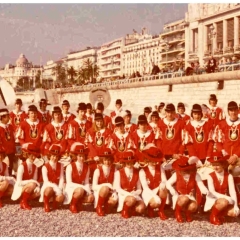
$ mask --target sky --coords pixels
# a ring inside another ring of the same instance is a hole
[[[46,4],[42,3],[34,4],[0,4],[0,67],[4,67],[5,64],[9,63],[14,64],[21,53],[25,54],[28,60],[35,65],[44,64],[51,59],[55,61],[65,56],[71,51],[82,50],[87,47],[100,46],[117,38],[123,37],[132,32],[134,28],[139,33],[143,27],[147,27],[147,33],[152,34],[160,34],[163,30],[163,25],[176,20],[185,18],[185,12],[187,12],[187,3],[151,4],[144,3],[138,4],[106,4],[88,4],[84,3],[66,4]]]

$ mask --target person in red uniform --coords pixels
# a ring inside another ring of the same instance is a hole
[[[52,118],[49,110],[47,110],[47,100],[45,99],[41,99],[39,102],[39,107],[40,109],[38,111],[38,118],[40,122],[44,124],[45,127],[48,123],[50,123]]]
[[[104,106],[102,102],[98,102],[96,105],[95,115],[97,112],[98,113],[102,114],[103,116],[104,122],[106,127],[112,131],[113,131],[113,127],[111,118],[103,113],[104,111]],[[95,118],[95,117],[94,115],[94,120]]]
[[[114,188],[117,191],[119,200],[118,203],[117,212],[121,212],[122,218],[129,218],[136,213],[143,214],[145,209],[145,205],[141,197],[142,189],[141,184],[139,178],[139,169],[134,168],[135,160],[134,154],[132,150],[123,152],[120,158],[120,162],[125,166],[123,168],[115,172],[114,179]]]
[[[122,101],[121,99],[117,99],[115,105],[115,107],[116,109],[110,113],[110,119],[111,117],[113,127],[114,127],[115,119],[117,116],[121,116],[122,111],[123,113],[122,105]]]
[[[22,105],[22,101],[19,97],[17,100],[16,98],[15,105],[15,109],[11,111],[9,115],[10,115],[10,122],[13,127],[14,131],[14,136],[15,136],[19,127],[21,122],[25,121],[26,117],[27,119],[27,114],[21,109],[23,104]]]
[[[195,156],[204,164],[206,159],[210,156],[213,150],[214,142],[212,138],[212,133],[213,135],[211,124],[207,121],[202,120],[203,115],[201,106],[198,104],[194,104],[192,107],[191,114],[192,120],[190,120],[187,124],[184,129],[183,140],[184,145],[186,146],[190,157]]]
[[[132,133],[139,127],[136,124],[131,122],[131,118],[132,116],[131,111],[127,110],[126,109],[125,113],[123,113],[122,117],[124,118],[124,122],[125,126],[124,127],[126,132]]]
[[[86,106],[86,116],[88,121],[93,122],[94,117],[92,105],[91,103],[87,103]]]
[[[17,169],[17,164],[15,156],[15,151],[16,151],[15,147],[15,143],[14,130],[12,125],[10,124],[9,123],[10,118],[8,109],[4,108],[0,109],[0,142],[1,146],[5,149],[5,152],[9,160],[9,169],[8,167],[9,175],[13,176],[12,175],[12,174],[13,166],[16,173]]]
[[[46,126],[44,130],[43,136],[42,147],[41,145],[42,154],[45,155],[45,152],[48,152],[47,148],[48,149],[50,145],[55,144],[60,144],[62,148],[61,149],[61,155],[65,154],[68,150],[67,132],[68,128],[68,124],[63,119],[62,112],[60,108],[60,107],[55,106],[53,109],[52,113],[53,121]]]
[[[101,113],[95,113],[94,120],[93,124],[91,129],[88,130],[86,136],[85,143],[88,147],[90,151],[89,152],[88,159],[91,159],[95,161],[89,162],[90,172],[90,182],[91,182],[94,170],[96,169],[98,160],[99,160],[99,152],[107,146],[109,142],[110,136],[112,133],[109,129],[105,127],[103,116]]]
[[[184,129],[185,123],[185,122],[180,119],[176,118],[175,106],[171,103],[166,105],[165,111],[166,113],[166,117],[160,120],[159,121],[158,127],[160,128],[162,139],[161,145],[161,149],[159,149],[163,152],[164,156],[164,160],[166,163],[170,162],[170,163],[176,159],[177,159],[183,154],[184,150],[184,148],[182,144],[182,130]],[[165,164],[164,169],[165,169],[168,179],[170,176],[171,164]]]
[[[102,164],[98,166],[98,167],[94,172],[92,184],[92,188],[94,192],[94,196],[95,200],[94,202],[94,206],[96,209],[96,213],[100,216],[104,216],[109,213],[110,207],[114,207],[117,203],[117,199],[118,199],[116,192],[113,187],[114,175],[114,174],[116,170],[114,165],[113,164],[113,157],[110,149],[106,148],[103,148],[99,153],[100,160]]]
[[[108,146],[108,148],[110,148],[114,154],[115,162],[119,162],[118,159],[118,153],[121,153],[130,149],[135,149],[135,145],[129,133],[125,131],[124,124],[124,120],[121,116],[117,116],[114,123],[115,125],[115,132],[110,136],[110,140]]]
[[[49,147],[48,152],[48,156],[49,162],[47,163],[42,167],[43,185],[41,189],[41,193],[40,197],[39,202],[44,202],[44,210],[45,212],[49,212],[51,211],[49,203],[50,200],[53,199],[53,203],[52,208],[54,210],[58,209],[60,203],[63,203],[64,199],[63,189],[64,181],[64,174],[63,165],[60,163],[58,161],[61,155],[61,148],[59,145],[53,144]]]
[[[217,225],[221,225],[224,221],[224,216],[238,217],[239,213],[239,210],[236,192],[233,177],[232,175],[228,173],[228,161],[229,155],[224,156],[221,152],[217,151],[212,153],[212,156],[208,160],[212,165],[214,169],[214,172],[210,173],[207,178],[208,188],[211,193],[212,193],[213,197],[209,198],[207,195],[204,211],[207,211],[211,209],[210,219],[210,223]]]
[[[149,124],[150,128],[153,132],[155,136],[155,143],[156,145],[160,150],[161,146],[161,132],[158,126],[159,118],[160,120],[159,115],[157,111],[153,111],[151,115],[151,120]]]
[[[64,204],[70,204],[70,211],[73,213],[77,213],[81,210],[83,202],[91,203],[94,201],[94,197],[91,191],[89,181],[89,175],[90,171],[88,165],[84,162],[88,154],[88,149],[82,144],[77,142],[71,145],[70,151],[70,155],[73,162],[67,166],[66,171],[66,184],[65,191],[66,195],[65,199]],[[76,207],[79,206],[79,210],[78,207]]]
[[[185,113],[185,107],[184,103],[180,102],[179,102],[177,106],[177,110],[178,112],[177,114],[179,118],[181,118],[185,123],[189,122],[187,121],[190,120],[190,116],[186,114]]]
[[[218,100],[215,94],[210,94],[209,103],[209,109],[208,116],[211,120],[212,119],[214,127],[219,124],[220,121],[224,119],[225,119],[225,115],[222,108],[218,107],[217,104]]]
[[[36,198],[40,196],[40,185],[38,181],[37,182],[38,176],[38,172],[37,167],[34,163],[34,160],[40,156],[40,152],[39,149],[37,149],[35,145],[31,143],[30,142],[25,150],[27,153],[27,160],[21,164],[19,166],[17,172],[17,177],[11,199],[16,200],[21,197],[20,208],[26,210],[31,210],[32,208],[27,201]]]
[[[70,122],[69,121],[67,138],[69,141],[69,147],[75,142],[81,142],[82,144],[86,144],[85,143],[86,132],[92,127],[92,122],[88,121],[86,117],[86,104],[82,102],[78,105],[77,113],[78,113],[75,119]]]
[[[151,143],[155,144],[155,136],[152,130],[149,130],[149,125],[147,119],[145,115],[139,115],[138,120],[138,129],[132,134],[132,138],[136,147],[136,157],[137,159],[141,159],[141,153],[144,148],[147,144]]]
[[[200,176],[196,171],[196,163],[189,164],[189,158],[185,156],[182,156],[174,162],[172,166],[176,171],[166,183],[167,188],[172,195],[173,209],[175,209],[175,216],[176,220],[180,223],[184,222],[183,217],[182,219],[181,211],[185,211],[187,223],[192,221],[192,213],[196,212],[198,207],[197,202],[195,197],[196,193],[196,188],[198,187],[202,194],[209,194],[208,190],[203,183]]]
[[[148,210],[148,215],[150,218],[154,217],[154,209],[159,208],[158,214],[161,220],[166,220],[167,218],[164,212],[164,208],[166,203],[168,193],[165,185],[167,180],[164,169],[160,166],[163,156],[161,152],[158,148],[149,146],[147,145],[145,149],[142,152],[143,157],[143,161],[148,165],[139,171],[139,176],[142,187],[143,188],[142,197],[146,206]]]
[[[145,107],[144,110],[144,114],[146,117],[148,122],[152,121],[151,120],[151,114],[152,112],[150,107]]]
[[[11,196],[13,191],[13,187],[16,181],[14,177],[9,176],[8,167],[6,163],[4,162],[3,161],[6,156],[5,151],[5,150],[1,145],[0,148],[0,208],[4,207],[1,200],[3,196]]]
[[[162,119],[166,117],[165,108],[165,103],[163,102],[162,101],[158,107],[158,111],[160,119]]]
[[[224,120],[219,123],[215,128],[213,136],[214,141],[217,143],[217,148],[222,151],[224,155],[230,155],[229,159],[228,160],[229,164],[235,164],[237,160],[240,156],[240,125],[240,119],[238,116],[238,106],[236,102],[232,101],[228,103],[228,117]]]
[[[42,123],[41,124],[37,118],[37,113],[38,111],[36,106],[34,105],[30,105],[28,108],[28,117],[25,122],[21,122],[20,126],[16,135],[16,139],[17,137],[19,141],[21,145],[21,146],[26,143],[33,143],[39,149],[42,143],[42,138],[44,127]]]
[[[63,100],[62,105],[62,111],[63,121],[68,124],[68,123],[74,119],[75,119],[76,116],[73,114],[69,112],[70,106],[69,101],[67,100]]]

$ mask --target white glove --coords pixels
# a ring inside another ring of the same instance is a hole
[[[230,205],[233,205],[235,203],[233,199],[230,197],[226,196],[225,198],[227,199]]]
[[[171,192],[170,192],[172,196],[177,196],[178,194],[176,190],[175,189],[173,193],[173,191]]]
[[[203,166],[202,162],[199,160],[198,160],[196,164],[197,169],[198,168]]]
[[[115,200],[118,200],[118,196],[116,192],[113,192],[111,197]]]
[[[16,182],[16,179],[15,178],[10,176],[6,176],[5,179],[7,180]]]
[[[160,190],[164,190],[166,187],[166,183],[165,182],[161,182],[159,186],[159,188]]]
[[[222,152],[223,156],[229,155],[228,154],[224,149],[220,152]]]
[[[96,155],[93,159],[96,161],[99,161],[99,157],[97,156]]]
[[[130,193],[134,196],[136,196],[140,195],[141,191],[142,190],[135,190],[137,191],[133,191]]]
[[[36,183],[38,187],[40,187],[40,183],[35,180],[30,180],[30,182],[32,182]]]
[[[206,194],[206,196],[207,196],[211,198],[216,198],[209,190]]]
[[[199,158],[195,156],[191,156],[188,161],[189,166],[190,165],[198,162],[199,160]]]
[[[40,191],[40,187],[38,186],[34,189],[34,193],[39,193]]]
[[[137,161],[134,165],[134,168],[139,169],[140,165]]]
[[[234,206],[234,212],[236,215],[237,216],[238,216],[240,211],[238,205],[236,203]]]

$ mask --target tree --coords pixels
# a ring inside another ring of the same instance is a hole
[[[29,83],[29,77],[27,76],[23,76],[25,77],[20,77],[22,78],[18,79],[17,83],[17,87],[19,87],[23,89],[24,90],[28,89],[29,88],[29,84],[26,83]]]
[[[35,88],[41,88],[42,87],[41,80],[41,71],[39,70],[38,69],[37,74],[35,77]]]
[[[72,65],[69,69],[68,67],[67,73],[69,77],[70,75],[70,82],[73,83],[74,81],[74,77],[77,76],[77,73],[73,67]]]
[[[60,62],[59,64],[58,64],[53,68],[52,73],[53,76],[56,76],[56,80],[62,82],[63,84],[66,80],[66,73],[65,69]]]

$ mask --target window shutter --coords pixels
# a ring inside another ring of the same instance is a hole
[[[227,22],[227,40],[234,40],[234,18],[230,19],[228,19]]]

